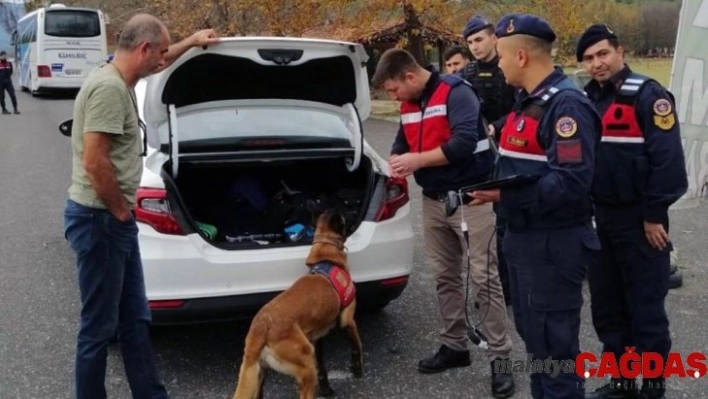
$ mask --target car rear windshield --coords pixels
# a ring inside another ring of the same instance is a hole
[[[286,136],[303,138],[307,137],[320,138],[345,139],[351,138],[353,127],[348,125],[342,117],[329,112],[305,108],[272,106],[263,108],[253,107],[234,108],[230,107],[188,113],[179,117],[179,133],[180,141],[187,141],[231,137],[231,138],[276,137]]]
[[[79,38],[80,37],[94,37],[100,35],[100,25],[98,13],[89,11],[65,10],[67,11],[51,11],[46,13],[45,22],[45,34],[50,36]]]

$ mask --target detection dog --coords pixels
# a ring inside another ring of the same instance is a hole
[[[344,215],[334,210],[327,210],[318,217],[312,245],[306,263],[310,270],[308,274],[299,278],[293,285],[262,307],[253,320],[245,340],[245,347],[236,390],[232,399],[261,399],[265,373],[269,369],[294,377],[298,384],[301,399],[314,399],[319,385],[319,395],[329,396],[333,394],[323,362],[322,339],[339,321],[339,326],[347,331],[351,344],[351,371],[357,379],[363,375],[362,345],[354,317],[356,305],[355,288],[350,276],[344,245],[346,230]]]

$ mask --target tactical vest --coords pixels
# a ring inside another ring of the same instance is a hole
[[[597,152],[596,172],[593,184],[593,196],[598,204],[613,205],[626,205],[639,202],[643,197],[649,170],[649,160],[645,153],[645,138],[637,117],[637,101],[642,90],[647,83],[655,80],[633,72],[623,83],[620,87],[614,100],[603,114],[602,123],[603,128],[600,147]],[[675,101],[670,92],[672,106]]]
[[[545,175],[550,171],[546,151],[547,145],[540,140],[539,129],[540,122],[547,108],[549,101],[558,93],[563,90],[574,89],[573,85],[565,78],[559,85],[548,88],[545,94],[534,100],[520,112],[512,111],[508,116],[500,136],[499,146],[498,177],[502,178],[517,174]]]
[[[421,108],[418,103],[411,101],[402,102],[400,107],[401,121],[403,131],[411,152],[423,152],[435,149],[450,140],[452,133],[447,114],[447,99],[452,88],[459,84],[464,84],[463,80],[445,75],[437,86],[425,105]],[[489,143],[486,138],[478,141],[476,153],[489,150]]]
[[[548,88],[544,94],[534,100],[519,112],[513,110],[507,118],[500,136],[499,157],[497,163],[497,178],[503,178],[518,174],[524,174],[544,176],[551,172],[546,151],[549,143],[544,142],[539,133],[544,114],[551,99],[561,91],[578,89],[567,77],[556,85]],[[554,210],[546,214],[540,214],[531,209],[517,209],[514,204],[508,204],[502,200],[499,209],[502,219],[507,221],[509,230],[522,230],[528,228],[558,228],[576,225],[590,220],[592,205],[589,197],[580,203],[570,204],[566,208]],[[546,128],[552,128],[551,124],[547,124]]]
[[[354,300],[356,293],[355,287],[350,275],[346,269],[340,266],[327,261],[323,261],[314,265],[310,270],[310,274],[318,274],[326,276],[336,291],[340,301],[340,308],[343,309],[347,307]]]
[[[497,120],[506,114],[508,110],[504,109],[505,102],[503,98],[504,88],[506,84],[505,78],[501,70],[498,66],[488,67],[482,68],[477,61],[473,61],[468,64],[466,75],[466,79],[475,89],[482,100],[482,113],[486,120],[490,123]]]
[[[13,66],[11,62],[9,61],[5,61],[7,62],[0,62],[0,79],[5,80],[9,80],[13,71]]]

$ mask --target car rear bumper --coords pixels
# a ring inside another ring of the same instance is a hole
[[[218,322],[252,318],[261,307],[277,296],[280,292],[273,292],[233,296],[200,298],[187,299],[178,307],[161,308],[162,304],[176,306],[179,301],[151,301],[152,325],[176,325]],[[357,309],[378,308],[399,297],[408,284],[408,276],[378,281],[356,283],[357,295]]]
[[[53,91],[76,90],[80,89],[82,85],[85,80],[85,77],[60,78],[39,78],[38,81],[37,91],[40,92]]]

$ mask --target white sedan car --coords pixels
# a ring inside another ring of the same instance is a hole
[[[171,67],[140,82],[136,88],[140,117],[145,123],[148,149],[136,212],[147,293],[155,325],[221,320],[250,315],[308,271],[304,261],[310,249],[314,216],[326,208],[336,207],[347,215],[349,234],[345,243],[360,308],[381,309],[403,292],[412,269],[414,246],[407,181],[390,177],[386,162],[363,139],[362,123],[369,115],[371,106],[364,48],[352,43],[312,39],[243,37],[226,39],[206,49],[191,49]]]

